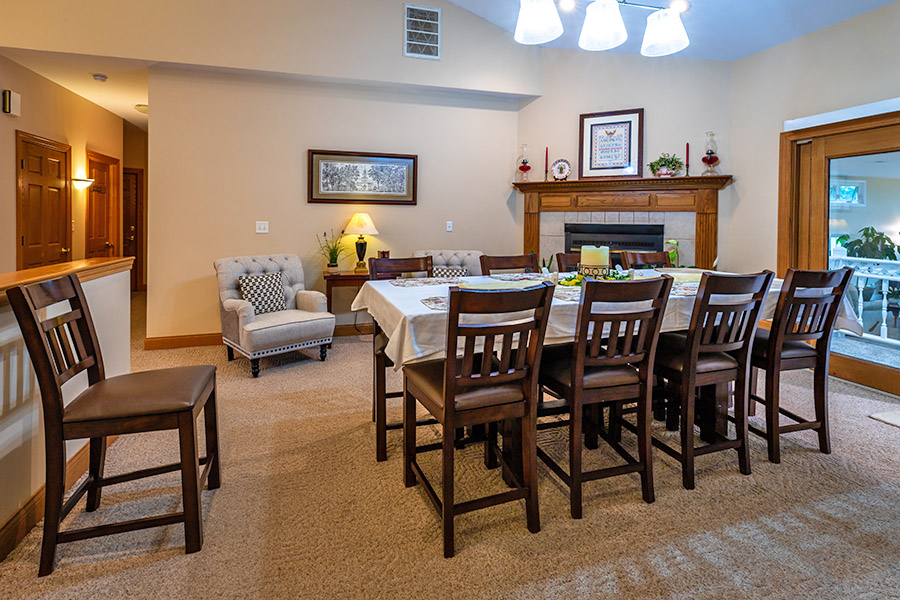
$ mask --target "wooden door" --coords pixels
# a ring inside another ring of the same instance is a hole
[[[778,271],[781,276],[788,267],[807,269],[829,269],[830,232],[829,219],[842,215],[831,215],[829,199],[832,163],[841,159],[900,152],[900,112],[897,112],[790,132],[782,133],[780,166]],[[880,364],[870,359],[842,353],[833,345],[830,369],[831,375],[900,395],[900,370],[886,363]],[[897,352],[896,346],[887,346],[882,343],[876,346],[883,357],[885,352]],[[886,296],[883,301],[886,308],[889,301]],[[857,296],[858,307],[864,304]]]
[[[87,193],[85,231],[85,258],[117,256],[120,249],[118,244],[119,180],[119,160],[91,151],[87,151],[87,165],[88,177],[94,180]]]
[[[144,169],[123,168],[123,227],[122,234],[123,256],[135,256],[135,261],[131,273],[131,291],[144,290],[143,276],[144,252],[143,225],[144,203],[143,195],[144,185]]]
[[[71,227],[70,146],[17,130],[16,144],[17,198],[17,270],[27,269],[71,260]]]

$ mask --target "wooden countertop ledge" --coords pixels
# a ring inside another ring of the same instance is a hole
[[[129,270],[132,268],[134,257],[113,257],[111,258],[91,258],[7,273],[0,274],[0,299],[5,300],[6,290],[21,285],[54,279],[77,272],[82,282]]]

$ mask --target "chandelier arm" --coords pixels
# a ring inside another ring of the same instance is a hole
[[[638,8],[641,8],[655,11],[664,9],[665,7],[652,6],[638,3],[630,2],[627,0],[616,0],[621,5]]]

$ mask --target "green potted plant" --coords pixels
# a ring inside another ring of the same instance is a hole
[[[864,227],[858,231],[858,237],[851,239],[849,233],[839,236],[836,243],[846,249],[847,255],[851,257],[876,259],[897,261],[898,246],[888,236],[872,227]],[[864,301],[869,301],[874,293],[875,289],[867,283],[862,292]]]
[[[326,272],[333,273],[338,270],[338,262],[341,256],[347,253],[348,249],[342,244],[342,240],[343,230],[340,236],[335,236],[332,229],[330,238],[325,231],[322,237],[316,236],[321,255],[326,258],[327,263]]]
[[[676,156],[667,153],[663,153],[656,159],[648,164],[654,176],[661,177],[674,177],[680,170],[684,168],[684,164],[682,160]]]

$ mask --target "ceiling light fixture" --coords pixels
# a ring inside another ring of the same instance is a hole
[[[547,43],[561,36],[563,32],[563,27],[554,0],[520,0],[520,8],[514,38],[518,43],[532,45]]]
[[[101,82],[106,82],[108,78],[109,77],[105,74],[101,73],[93,73],[92,76],[94,80]]]
[[[619,8],[619,3],[615,0],[596,0],[587,7],[585,19],[578,43],[582,49],[590,51],[602,51],[614,48],[624,43],[627,39],[627,32]]]
[[[134,104],[133,107],[136,111],[141,113],[144,114],[148,114],[149,112],[149,105],[145,103],[137,103],[139,104]]]
[[[576,0],[559,0],[558,4],[561,11],[570,12],[575,9],[576,5]]]
[[[679,13],[674,9],[670,8],[656,11],[650,14],[647,19],[647,24],[641,48],[641,54],[650,57],[656,57],[670,55],[685,49],[690,43]]]

